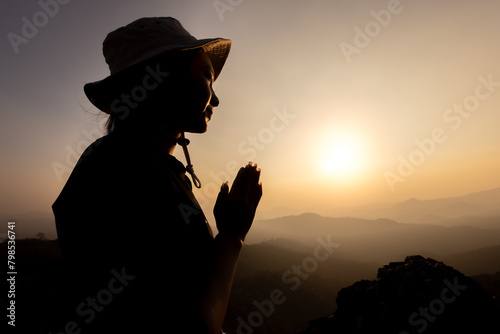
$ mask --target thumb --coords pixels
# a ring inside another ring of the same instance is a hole
[[[229,191],[228,183],[226,180],[221,186],[221,188],[217,198],[216,202],[225,202],[228,197]]]

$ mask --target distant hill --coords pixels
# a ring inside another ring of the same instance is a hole
[[[323,217],[319,215],[309,213],[296,216],[290,216],[267,220],[256,221],[247,238],[247,243],[258,243],[274,238],[285,238],[312,245],[318,237],[330,236],[332,241],[340,244],[339,251],[356,259],[380,264],[412,254],[420,254],[439,258],[457,253],[490,246],[500,245],[500,229],[489,230],[468,226],[447,227],[427,224],[418,224],[400,223],[386,219],[373,220],[345,217],[339,218]]]
[[[471,226],[479,228],[490,229],[500,229],[500,215],[498,216],[464,216],[453,218],[446,219],[442,217],[439,219],[435,219],[433,223],[443,226]],[[427,219],[423,218],[423,221],[428,221]]]
[[[467,225],[480,228],[491,229],[500,229],[500,188],[487,190],[473,193],[462,196],[438,199],[426,200],[410,199],[401,203],[389,204],[373,204],[341,209],[335,209],[327,208],[321,211],[328,212],[328,217],[352,217],[371,220],[386,219],[402,223],[409,223],[430,224],[446,226],[454,226]],[[41,232],[49,239],[57,239],[54,216],[51,211],[44,212],[34,211],[16,213],[0,213],[0,221],[17,221],[17,232],[19,238],[32,238]],[[288,217],[292,214],[300,215],[296,209],[281,207],[271,211],[274,216]],[[5,238],[5,233],[0,233],[0,242]],[[259,210],[257,216],[261,215]]]
[[[39,233],[44,233],[47,239],[56,239],[57,235],[55,226],[55,222],[53,214],[48,212],[32,211],[28,212],[10,215],[4,214],[0,214],[0,220],[5,222],[8,221],[15,221],[16,223],[15,231],[17,239],[26,238],[34,238]],[[4,240],[7,235],[4,233],[0,233],[0,242]]]
[[[473,279],[481,285],[484,289],[497,298],[497,300],[500,300],[500,271],[495,274],[484,274],[472,276]]]
[[[278,239],[263,243],[246,245],[242,250],[238,264],[225,321],[224,329],[230,333],[247,333],[253,329],[254,333],[271,334],[294,333],[299,329],[306,328],[309,320],[331,313],[336,309],[335,296],[340,289],[360,279],[373,279],[376,271],[377,265],[370,263],[349,260],[336,250],[330,254],[323,250],[319,254],[326,257],[323,261],[315,260],[315,250],[321,244],[309,245],[299,244],[294,240]],[[283,303],[277,304],[270,302],[272,291],[281,290]],[[267,305],[263,312],[258,305]],[[259,325],[259,317],[263,318]]]
[[[332,210],[328,211],[328,215],[336,217],[349,216],[370,219],[387,218],[406,223],[424,223],[441,224],[441,221],[449,223],[454,219],[460,219],[460,217],[465,216],[490,219],[489,223],[483,226],[475,225],[475,226],[487,228],[500,228],[500,188],[487,190],[473,193],[462,196],[427,200],[420,200],[413,198],[403,202],[394,204],[376,204]]]
[[[500,209],[498,205],[500,202],[500,188],[493,188],[495,189],[486,190],[472,193],[462,196],[450,198],[449,200],[454,201],[463,201],[468,203],[486,206],[496,206],[497,209]]]
[[[500,245],[497,246],[475,249],[443,257],[443,261],[467,275],[480,275],[486,273],[493,273],[500,272]],[[488,267],[488,270],[484,269]]]

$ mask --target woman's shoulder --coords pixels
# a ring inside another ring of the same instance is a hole
[[[117,175],[122,172],[133,171],[145,166],[150,162],[151,156],[149,147],[150,145],[146,139],[130,136],[117,132],[113,132],[98,139],[89,145],[82,154],[75,167],[75,170],[80,169],[87,171],[99,171],[105,174]]]

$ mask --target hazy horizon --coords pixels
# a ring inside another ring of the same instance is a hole
[[[413,198],[401,202],[387,203],[371,203],[367,205],[337,208],[323,208],[323,210],[298,211],[291,208],[284,207],[258,214],[249,235],[259,235],[259,242],[272,239],[280,236],[266,235],[266,224],[276,220],[300,217],[311,215],[324,218],[343,219],[358,219],[370,221],[389,220],[404,224],[416,224],[433,225],[445,227],[453,227],[468,226],[481,229],[500,229],[500,187],[455,197],[427,199],[423,200]],[[12,214],[0,214],[0,219],[18,222],[17,227],[19,238],[33,238],[39,233],[44,233],[49,240],[57,238],[53,214],[48,211],[29,211]],[[302,224],[294,225],[287,229],[295,229],[291,233],[302,234],[304,228],[309,230],[309,224],[306,219]],[[209,221],[213,230],[217,231],[215,221]],[[252,237],[247,239],[253,244],[256,240]],[[0,239],[5,237],[7,233],[0,233]],[[500,236],[497,242],[500,246]],[[284,230],[285,234],[290,232]]]

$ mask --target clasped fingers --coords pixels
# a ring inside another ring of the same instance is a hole
[[[254,163],[250,162],[244,167],[240,168],[240,169],[231,188],[230,195],[233,199],[238,200],[247,200],[256,207],[262,195],[262,184],[259,180],[261,171],[257,164],[252,164]]]

